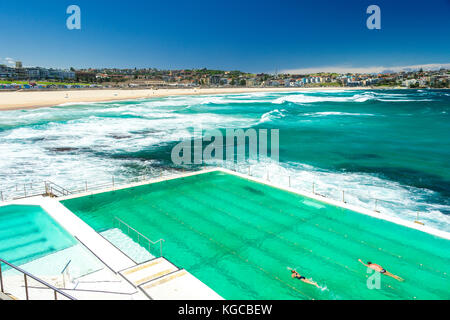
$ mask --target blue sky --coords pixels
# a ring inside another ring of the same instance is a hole
[[[401,66],[450,63],[450,0],[407,1],[403,0],[332,0],[328,1],[276,0],[269,1],[239,0],[218,1],[214,0],[174,0],[170,1],[138,0],[119,1],[115,0],[49,0],[35,1],[0,1],[0,63],[5,63],[5,59],[20,60],[27,66],[67,67],[153,67],[165,69],[198,68],[236,69],[252,72],[268,72],[289,70],[352,69],[390,68]],[[80,5],[81,11],[82,29],[69,31],[66,27],[66,8],[72,4]],[[373,3],[381,8],[381,30],[368,30],[366,26],[366,8]]]

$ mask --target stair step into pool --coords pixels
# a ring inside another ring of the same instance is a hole
[[[145,283],[172,273],[179,270],[177,267],[165,259],[163,258],[158,258],[147,262],[130,268],[122,271],[119,273],[124,277],[131,283],[137,287],[138,286]]]
[[[150,298],[157,300],[223,300],[223,298],[195,277],[185,270],[180,270],[141,285],[140,287]]]

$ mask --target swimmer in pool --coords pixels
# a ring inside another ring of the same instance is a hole
[[[290,270],[292,274],[291,276],[293,279],[297,279],[302,281],[302,282],[318,287],[316,288],[320,288],[318,284],[315,282],[311,280],[307,279],[303,276],[302,276],[296,271],[292,269],[288,269]]]
[[[367,267],[372,269],[385,275],[393,278],[399,281],[405,281],[402,278],[387,271],[387,270],[380,266],[380,265],[369,262],[367,262],[367,266],[360,258],[358,261]]]

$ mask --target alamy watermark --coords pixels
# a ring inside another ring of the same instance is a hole
[[[175,165],[187,165],[194,164],[199,165],[208,162],[220,162],[224,161],[241,163],[251,158],[268,158],[268,151],[270,148],[270,157],[274,162],[279,162],[279,129],[273,129],[269,130],[265,129],[249,129],[245,130],[241,129],[226,129],[225,133],[219,129],[203,130],[196,128],[194,131],[193,139],[181,142],[172,149],[171,157],[172,161]]]
[[[70,5],[69,7],[68,5],[66,12],[69,16],[66,21],[66,25],[67,29],[72,30],[80,30],[81,28],[81,10],[79,6],[77,5]]]
[[[66,21],[67,29],[72,30],[81,30],[81,8],[77,5],[71,5],[67,7],[66,13],[71,16],[69,16]],[[366,25],[369,30],[375,30],[373,29],[380,30],[381,28],[381,8],[377,5],[371,5],[367,8],[366,13],[370,15],[366,21]]]
[[[367,273],[370,274],[371,274],[368,278],[366,283],[369,290],[373,290],[375,289],[379,290],[381,287],[381,273],[369,267],[367,269]]]
[[[368,29],[370,30],[374,30],[375,29],[380,30],[381,28],[381,10],[379,6],[375,5],[370,5],[367,9],[366,13],[370,15],[367,20],[366,24]]]

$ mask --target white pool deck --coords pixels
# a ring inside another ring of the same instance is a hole
[[[167,272],[159,277],[149,275],[151,281],[135,285],[123,275],[124,270],[130,270],[138,266],[135,262],[60,203],[60,201],[75,198],[117,190],[129,188],[202,174],[215,171],[219,171],[273,187],[336,206],[420,231],[445,239],[450,240],[450,233],[427,226],[363,208],[315,194],[302,191],[288,187],[277,185],[265,180],[222,168],[213,168],[179,175],[168,178],[161,178],[129,184],[118,187],[87,192],[59,198],[36,197],[0,203],[0,207],[8,205],[35,205],[40,206],[70,234],[80,242],[107,267],[107,268],[87,276],[91,281],[78,282],[78,291],[64,291],[80,299],[131,299],[194,300],[219,300],[224,299],[192,275],[187,270],[168,268]],[[37,288],[36,290],[46,290]]]

